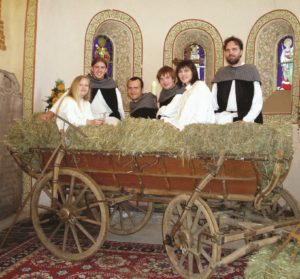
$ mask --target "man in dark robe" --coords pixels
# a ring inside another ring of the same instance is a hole
[[[258,72],[255,66],[251,64],[244,64],[241,59],[243,51],[243,44],[241,40],[233,36],[225,39],[223,50],[224,48],[225,57],[229,65],[220,69],[213,80],[212,92],[217,102],[219,108],[216,112],[216,117],[217,123],[223,124],[238,121],[263,123],[262,110],[263,100],[261,86],[261,80]]]
[[[133,77],[128,80],[127,84],[127,88],[128,96],[131,100],[130,104],[129,105],[130,112],[130,116],[136,118],[140,117],[145,118],[156,118],[156,114],[158,109],[157,106],[157,99],[155,95],[151,93],[142,93],[144,84],[142,79],[138,77]]]
[[[91,68],[91,73],[87,76],[90,80],[91,94],[90,103],[91,101],[91,108],[94,115],[104,113],[111,117],[121,120],[125,118],[121,94],[114,80],[108,77],[107,73],[108,69],[108,63],[106,59],[101,58],[97,58],[92,61]]]

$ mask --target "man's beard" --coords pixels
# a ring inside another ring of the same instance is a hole
[[[241,56],[238,57],[233,59],[227,58],[226,57],[226,61],[229,62],[227,63],[233,66],[234,65],[238,64],[241,58]]]

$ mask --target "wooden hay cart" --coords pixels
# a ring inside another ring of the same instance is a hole
[[[257,163],[268,159],[264,157],[239,158],[220,152],[218,159],[200,155],[196,158],[188,160],[164,154],[147,154],[132,156],[109,153],[67,150],[62,136],[60,144],[54,151],[40,148],[31,150],[32,154],[39,155],[44,170],[40,173],[36,173],[21,161],[16,152],[12,154],[22,169],[37,179],[31,198],[31,212],[33,225],[40,240],[49,251],[58,257],[73,261],[85,259],[93,255],[101,246],[108,230],[116,234],[131,234],[141,229],[150,218],[153,210],[153,203],[162,203],[166,205],[162,224],[163,242],[173,267],[185,278],[209,278],[218,267],[225,265],[262,246],[274,243],[280,239],[290,227],[299,223],[300,213],[295,200],[282,186],[283,176],[281,170],[283,162],[283,154],[278,152],[272,178],[264,189],[259,188],[261,177],[257,168]],[[233,251],[226,255],[221,252],[223,248],[238,242]]]

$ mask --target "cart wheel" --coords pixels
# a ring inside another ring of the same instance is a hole
[[[105,201],[105,197],[102,192],[97,186],[95,181],[81,171],[69,168],[63,168],[59,170],[57,199],[52,200],[53,192],[52,182],[53,176],[53,171],[46,174],[37,184],[33,194],[31,204],[32,220],[34,228],[39,238],[43,244],[50,252],[56,256],[67,260],[76,261],[84,259],[93,255],[101,246],[106,236],[108,225],[108,210]],[[94,215],[95,210],[99,215]]]
[[[220,260],[221,254],[221,246],[217,244],[215,239],[213,239],[219,231],[217,223],[211,210],[207,204],[201,199],[196,200],[192,208],[188,213],[182,224],[175,233],[174,237],[170,236],[175,224],[180,217],[187,203],[189,196],[184,194],[176,197],[169,203],[165,211],[163,219],[163,237],[166,251],[172,264],[178,273],[185,278],[209,278],[212,274],[214,270],[214,265]]]
[[[121,202],[109,207],[110,215],[110,220],[109,231],[114,234],[121,235],[127,235],[132,234],[142,229],[147,223],[151,217],[153,210],[153,203],[151,202],[142,201],[138,200],[132,200]]]
[[[274,194],[268,204],[262,204],[262,211],[263,215],[269,218],[274,221],[278,221],[297,217],[298,219],[300,216],[300,211],[297,202],[294,198],[288,191],[284,189],[280,189],[280,191],[279,192]]]

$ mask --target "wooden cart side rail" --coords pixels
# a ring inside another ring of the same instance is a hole
[[[284,154],[282,150],[279,150],[276,155],[276,161],[273,169],[273,173],[272,177],[269,182],[268,185],[257,194],[254,203],[254,207],[258,210],[262,209],[261,208],[261,204],[264,198],[270,194],[280,183],[280,179],[282,175],[282,169]]]
[[[185,160],[178,158],[163,157],[155,155],[135,156],[118,156],[110,154],[92,153],[79,153],[67,152],[62,162],[62,167],[68,167],[77,168],[89,175],[96,181],[101,189],[117,188],[129,191],[133,190],[140,193],[146,193],[166,195],[175,193],[192,192],[195,188],[206,176],[208,172],[213,172],[215,160],[210,159],[197,159]],[[240,196],[241,200],[252,201],[257,190],[258,180],[257,173],[253,166],[253,161],[247,160],[241,160],[241,163],[236,160],[225,160],[224,154],[224,165],[218,175],[212,177],[213,180],[205,190],[203,197],[207,197],[228,200],[235,200]],[[49,149],[37,149],[36,151],[45,163],[51,153]]]
[[[127,156],[124,164],[115,161],[111,162],[113,158],[109,157],[110,154],[105,154],[104,156],[108,156],[110,162],[111,167],[104,170],[95,168],[87,167],[83,167],[83,168],[78,165],[78,159],[74,158],[73,157],[75,154],[71,153],[74,166],[70,167],[76,167],[88,173],[111,174],[115,176],[117,174],[123,175],[129,174],[133,174],[139,176],[168,177],[177,178],[186,178],[203,179],[209,171],[209,166],[205,172],[201,171],[197,173],[195,170],[195,163],[196,162],[192,161],[197,159],[191,159],[189,166],[192,170],[187,174],[171,172],[166,168],[166,164],[165,160],[160,161],[158,156],[154,161],[142,164],[136,161],[138,157],[134,156]],[[247,177],[244,176],[220,174],[214,177],[214,180],[221,180],[244,181],[251,181],[258,180],[259,178],[254,167],[253,161],[249,160],[240,160],[243,161],[250,161],[253,171],[253,175]],[[160,162],[161,164],[159,166],[161,171],[159,172],[148,171],[147,167],[148,168],[158,165]],[[41,157],[45,150],[38,152]],[[205,163],[204,165],[209,165],[209,163]],[[113,166],[117,164],[117,168]],[[71,154],[66,152],[66,155]],[[98,154],[102,156],[104,154]],[[165,159],[163,156],[161,159]],[[80,154],[83,156],[85,154]],[[115,178],[114,181],[117,182]]]
[[[158,202],[167,203],[175,196],[188,193],[188,191],[180,190],[172,190],[171,192],[167,192],[163,189],[149,189],[147,188],[143,191],[142,196],[139,196],[139,200],[142,200],[150,202]],[[213,193],[209,193],[201,192],[199,197],[206,199],[226,200],[230,201],[253,202],[255,197],[254,195],[229,194],[225,196],[225,195]],[[118,186],[100,185],[102,191],[107,192],[119,192],[124,188],[116,187]],[[141,194],[141,191],[139,189],[135,188],[126,187],[126,192],[138,194]]]
[[[138,157],[149,156],[154,156],[158,158],[162,157],[166,157],[178,159],[188,160],[188,158],[183,158],[179,155],[165,152],[145,153],[126,154],[116,151],[115,152],[111,151],[107,152],[108,151],[83,150],[74,150],[66,149],[66,154],[74,154],[72,155],[81,154],[87,154],[94,155],[109,156],[113,155],[121,157],[124,156]],[[249,161],[268,161],[270,156],[266,155],[250,155],[240,156],[232,154],[226,153],[224,156],[224,160],[228,160]],[[197,159],[210,160],[214,158],[218,158],[218,155],[208,154],[202,153],[192,157],[189,159]],[[49,152],[53,151],[53,148],[31,148],[30,150],[33,152]]]
[[[185,175],[180,174],[160,173],[154,173],[156,174],[138,171],[136,171],[132,174],[139,176],[159,177],[174,178],[187,178],[202,179],[207,175],[199,175],[195,174]],[[224,181],[222,180],[229,181],[257,181],[256,177],[246,177],[248,178],[243,177],[239,177],[225,176],[219,175],[215,177],[214,176],[214,180],[219,180]],[[106,171],[91,169],[84,169],[84,172],[91,174],[95,173],[100,174],[109,174],[116,175],[129,174],[129,172],[123,171],[114,171],[104,170]]]
[[[109,190],[124,189],[128,192],[132,191],[147,194],[173,195],[183,193],[192,192],[195,188],[207,175],[186,174],[188,175],[169,173],[145,173],[137,171],[129,173],[125,171],[115,170],[110,171],[92,170],[84,169],[85,172],[96,180],[102,190]],[[213,198],[227,200],[253,201],[257,186],[257,181],[256,172],[252,176],[246,177],[233,177],[219,174],[211,179],[213,180],[210,185],[205,191],[200,194],[201,197]],[[181,187],[177,187],[175,182],[178,178],[183,183]],[[135,183],[130,182],[128,185],[125,181],[129,175]],[[122,180],[124,184],[120,188],[120,184],[119,180]],[[105,176],[110,177],[105,180],[100,179]],[[239,183],[240,187],[235,186]],[[152,181],[155,184],[151,184]]]
[[[265,239],[254,241],[237,249],[233,252],[221,259],[222,260],[218,262],[211,268],[214,270],[219,267],[226,265],[227,265],[244,256],[264,246],[276,243],[278,241],[283,237],[278,235],[277,236],[273,236]]]
[[[227,256],[223,257],[220,261],[215,264],[214,268],[229,264],[234,261],[253,251],[258,249],[263,246],[275,243],[282,238],[282,234],[274,235],[274,233],[276,234],[276,230],[282,228],[291,226],[296,225],[300,223],[300,219],[294,219],[292,220],[284,221],[265,226],[255,229],[247,230],[241,233],[232,234],[232,235],[228,234],[223,236],[222,235],[216,236],[223,238],[221,243],[225,243],[232,242],[238,240],[253,238],[256,236],[267,233],[273,233],[273,235],[273,236],[260,240],[255,240],[235,250]]]
[[[20,154],[9,149],[10,155],[12,156],[16,163],[20,168],[23,171],[31,177],[37,179],[40,173],[33,169],[28,165],[24,163],[21,159],[19,155]]]
[[[274,232],[276,229],[281,228],[287,227],[299,224],[300,223],[300,219],[296,218],[292,219],[279,222],[274,222],[274,223],[270,225],[270,224],[262,226],[260,226],[257,228],[246,229],[242,232],[231,233],[223,235],[221,243],[223,244],[231,242],[245,239],[254,238],[254,237],[262,234]]]

